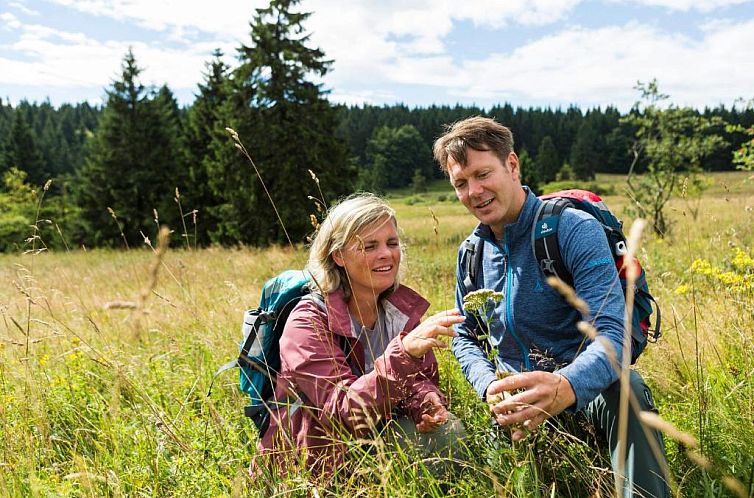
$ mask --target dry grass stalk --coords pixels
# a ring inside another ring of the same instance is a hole
[[[653,412],[643,411],[640,414],[641,421],[648,426],[661,431],[672,438],[677,440],[690,448],[698,448],[699,446],[698,441],[690,434],[677,429],[673,424],[663,419],[657,414]]]
[[[294,247],[290,237],[286,229],[275,204],[266,186],[256,165],[250,155],[241,141],[237,132],[231,128],[227,127],[225,129],[231,136],[235,143],[235,147],[245,156],[252,166],[258,179],[264,190],[271,204],[282,229],[291,248]]]
[[[631,346],[632,324],[632,315],[634,300],[633,292],[626,292],[626,299],[622,359],[620,373],[620,396],[618,422],[618,441],[619,439],[616,479],[615,487],[616,497],[621,496],[624,485],[625,473],[625,459],[628,443],[627,439],[629,399],[631,395],[630,381]],[[627,252],[624,256],[624,265],[628,265],[626,273],[626,289],[633,289],[638,275],[638,270],[633,262],[640,243],[641,235],[647,222],[639,218],[632,223],[627,242]]]
[[[163,258],[168,246],[170,230],[163,226],[160,230],[158,237],[158,245],[153,259],[149,269],[149,279],[146,286],[141,290],[136,303],[136,309],[137,317],[134,332],[135,337],[140,338],[142,323],[145,313],[144,307],[148,297],[153,291],[157,283],[159,269]]]
[[[582,316],[588,316],[590,312],[588,305],[578,296],[573,288],[557,277],[551,276],[546,279],[547,283],[558,292],[559,292],[568,303],[582,314]]]
[[[107,207],[107,210],[115,222],[118,228],[120,235],[124,242],[125,246],[127,250],[130,249],[129,245],[125,236],[123,232],[122,226],[115,212],[111,207]]]
[[[749,493],[743,484],[738,480],[730,476],[723,476],[723,484],[731,491],[740,498],[749,498]]]

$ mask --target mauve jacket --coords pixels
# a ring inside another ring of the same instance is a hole
[[[309,298],[302,299],[290,314],[280,341],[281,370],[276,383],[275,400],[291,399],[290,393],[299,393],[305,404],[296,410],[282,407],[273,411],[268,429],[258,445],[258,451],[251,464],[251,473],[256,476],[265,466],[276,473],[310,469],[314,476],[329,476],[342,462],[347,447],[341,441],[354,437],[371,437],[372,428],[398,413],[407,413],[415,421],[420,420],[422,412],[420,405],[427,393],[436,391],[444,404],[446,399],[438,389],[439,376],[436,358],[431,350],[421,359],[415,359],[405,351],[401,338],[417,326],[429,306],[426,300],[409,288],[401,286],[383,301],[388,330],[399,333],[389,342],[383,355],[375,359],[373,371],[358,377],[349,365],[358,364],[358,371],[364,371],[364,348],[357,338],[342,289],[326,297],[327,313],[323,311],[323,304]],[[352,358],[348,363],[342,345],[344,340],[349,341]]]

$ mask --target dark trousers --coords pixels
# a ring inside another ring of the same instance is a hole
[[[624,469],[625,475],[623,497],[653,497],[664,498],[669,496],[669,489],[664,476],[663,466],[666,461],[663,441],[661,432],[649,428],[649,436],[656,441],[661,454],[659,459],[652,449],[637,416],[629,403],[628,414],[627,441]],[[618,420],[620,397],[620,382],[616,382],[602,393],[585,408],[585,413],[599,434],[603,436],[609,447],[613,471],[618,472]],[[657,411],[650,391],[639,373],[632,370],[630,374],[630,387],[640,406],[642,411]]]

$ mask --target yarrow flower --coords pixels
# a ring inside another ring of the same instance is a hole
[[[469,293],[464,296],[463,303],[463,309],[468,312],[486,315],[487,307],[491,301],[493,306],[498,303],[504,298],[504,293],[484,288]]]

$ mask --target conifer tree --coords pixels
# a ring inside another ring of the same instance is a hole
[[[26,173],[28,183],[40,187],[50,176],[45,174],[44,160],[35,142],[33,133],[23,113],[16,110],[11,127],[3,145],[3,153],[0,165],[0,175],[14,167]]]
[[[571,148],[570,161],[570,165],[578,180],[593,180],[604,156],[605,142],[605,138],[598,133],[593,120],[587,115],[578,130],[575,142]]]
[[[558,156],[557,150],[551,137],[547,135],[542,140],[538,148],[536,159],[536,177],[541,185],[554,181],[556,178],[557,173],[561,166]]]
[[[91,143],[88,156],[78,176],[76,197],[84,224],[79,234],[80,241],[100,245],[120,244],[120,230],[108,209],[112,209],[117,215],[126,240],[131,245],[142,243],[142,234],[153,237],[156,232],[155,211],[160,222],[178,230],[180,225],[178,210],[174,200],[176,187],[182,187],[177,160],[178,155],[177,126],[174,120],[177,110],[174,98],[165,86],[159,94],[139,83],[140,70],[133,54],[130,49],[124,59],[121,76],[107,91],[108,100]]]
[[[199,92],[187,114],[184,136],[184,154],[185,168],[189,176],[186,194],[188,212],[196,210],[196,217],[191,216],[192,225],[196,218],[198,244],[205,245],[211,241],[211,231],[216,231],[218,224],[222,222],[222,212],[223,197],[215,193],[210,186],[209,172],[215,159],[211,143],[215,135],[226,149],[228,142],[227,134],[224,129],[228,124],[221,122],[218,112],[231,95],[228,76],[229,67],[222,61],[223,54],[219,49],[212,52],[213,59],[205,65],[207,70],[204,74],[204,82],[198,85]]]
[[[215,159],[208,167],[209,181],[215,193],[224,197],[226,201],[218,212],[224,218],[215,233],[215,240],[224,241],[240,240],[246,243],[261,244],[286,241],[286,231],[292,242],[300,242],[311,229],[309,216],[316,208],[307,196],[320,197],[318,187],[307,171],[311,170],[317,177],[326,203],[351,190],[352,172],[348,162],[345,144],[335,137],[338,112],[326,99],[320,84],[310,79],[325,76],[331,64],[321,50],[307,47],[309,36],[302,25],[310,14],[293,11],[299,0],[272,0],[267,8],[258,9],[251,23],[251,45],[239,47],[240,66],[232,74],[233,94],[221,111],[221,120],[236,130],[253,158],[272,201],[268,198],[262,183],[249,163],[238,155],[229,139],[216,136],[211,146],[215,152]],[[283,223],[278,221],[272,202],[276,206]]]

